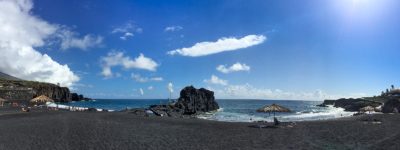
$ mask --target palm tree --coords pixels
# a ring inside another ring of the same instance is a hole
[[[391,85],[391,89],[394,90],[394,85]]]

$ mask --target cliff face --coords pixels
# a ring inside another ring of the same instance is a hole
[[[70,93],[70,90],[66,87],[61,87],[57,85],[49,83],[37,82],[33,81],[17,80],[12,80],[0,79],[0,97],[8,100],[15,101],[26,101],[30,100],[35,97],[42,95],[44,95],[52,99],[56,102],[68,102],[73,101],[72,96],[73,94],[77,95],[76,93]],[[79,95],[78,94],[78,98],[74,99],[75,100],[86,100],[89,98],[84,98],[83,95]]]
[[[41,95],[45,95],[54,100],[57,102],[68,102],[72,100],[71,98],[71,94],[68,88],[66,87],[60,87],[56,85],[50,84],[35,84],[30,87],[34,90],[34,97],[40,96]]]

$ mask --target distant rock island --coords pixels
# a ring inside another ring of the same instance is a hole
[[[6,99],[6,100],[15,102],[26,103],[30,100],[40,95],[44,95],[52,99],[56,102],[65,102],[85,100],[90,100],[90,98],[87,98],[82,95],[75,93],[70,92],[69,88],[65,87],[61,87],[57,85],[49,83],[23,80],[9,75],[4,73],[0,72],[0,98]]]
[[[322,107],[327,107],[327,105],[332,105],[335,107],[340,107],[345,109],[345,111],[358,111],[362,108],[367,106],[371,106],[377,109],[376,110],[376,111],[380,111],[384,113],[398,113],[400,109],[400,89],[395,88],[392,84],[391,88],[381,92],[382,93],[378,96],[369,97],[357,98],[358,99],[348,98],[349,99],[343,98],[335,100],[324,100],[323,104],[316,105]]]
[[[192,86],[187,86],[181,90],[180,95],[176,102],[168,104],[162,105],[153,105],[146,109],[136,109],[128,110],[134,113],[140,115],[145,115],[147,109],[153,113],[158,116],[181,117],[189,116],[193,116],[207,112],[219,110],[219,104],[215,101],[214,92],[203,88],[197,89]]]

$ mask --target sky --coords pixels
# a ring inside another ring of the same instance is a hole
[[[55,83],[92,98],[137,99],[168,98],[171,92],[172,98],[177,98],[181,89],[189,85],[206,88],[214,91],[216,99],[268,99],[319,100],[346,97],[359,97],[377,95],[392,84],[399,85],[400,47],[400,1],[392,0],[274,0],[172,0],[168,1],[156,0],[103,0],[0,0],[0,71],[23,79]]]

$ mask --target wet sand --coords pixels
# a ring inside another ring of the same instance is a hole
[[[380,120],[382,124],[375,124],[363,121],[366,117],[353,117],[334,120],[299,122],[293,127],[271,128],[254,128],[249,126],[260,124],[261,123],[235,123],[211,121],[198,119],[190,119],[159,117],[143,117],[124,112],[78,112],[34,110],[27,113],[22,113],[16,110],[0,109],[0,149],[49,149],[53,150],[64,149],[176,149],[261,149],[400,149],[400,115],[396,114],[375,115],[371,118]]]

